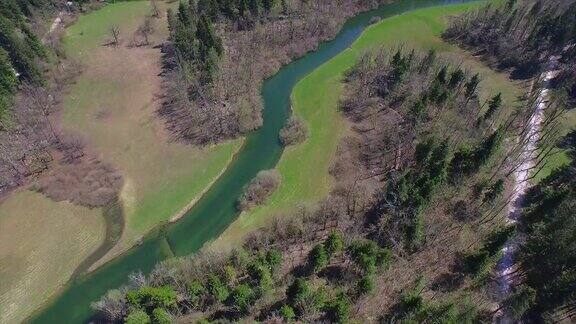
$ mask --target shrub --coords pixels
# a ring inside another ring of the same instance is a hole
[[[126,294],[126,298],[129,304],[135,308],[139,308],[143,307],[149,310],[159,307],[166,308],[171,308],[175,306],[177,301],[177,294],[171,286],[166,285],[161,287],[153,287],[145,286],[136,291],[131,291]]]
[[[193,308],[194,307],[199,307],[202,297],[206,292],[206,289],[202,283],[196,280],[189,283],[188,282],[187,288],[190,302]]]
[[[317,244],[311,251],[309,255],[309,264],[310,268],[313,273],[317,273],[318,272],[328,265],[329,261],[327,252],[323,244]]]
[[[279,312],[280,316],[286,321],[289,322],[295,319],[296,315],[293,308],[291,306],[287,305],[283,305],[280,309]]]
[[[141,310],[136,310],[132,312],[126,317],[125,322],[127,324],[147,324],[151,323],[151,320],[149,316],[145,311]]]
[[[374,287],[374,282],[373,277],[369,275],[365,275],[358,281],[357,286],[357,290],[359,295],[362,295],[367,294],[373,291]]]
[[[237,310],[242,313],[248,313],[250,306],[256,297],[252,288],[246,284],[239,284],[233,291],[231,295],[231,303],[233,307]]]
[[[211,273],[208,277],[208,290],[213,297],[217,300],[221,302],[225,301],[229,296],[229,291],[225,284],[223,284],[221,280],[215,275]]]
[[[356,241],[352,243],[348,249],[348,252],[353,261],[366,273],[373,273],[376,269],[385,267],[389,264],[391,257],[391,250],[380,248],[375,242],[368,240],[366,241]]]
[[[263,204],[266,200],[278,187],[281,181],[281,175],[275,170],[265,170],[259,172],[256,176],[244,189],[243,193],[239,199],[237,206],[240,211],[246,211],[258,205]]]
[[[282,129],[279,134],[280,140],[284,146],[298,144],[304,142],[308,136],[308,131],[306,126],[303,120],[299,117],[291,116],[288,120],[286,125]]]
[[[298,278],[287,288],[287,297],[289,302],[293,305],[298,302],[306,299],[311,296],[312,292],[308,282],[303,278]]]
[[[331,321],[337,323],[343,323],[348,321],[350,315],[350,311],[351,307],[350,302],[344,293],[340,293],[337,297],[328,304],[327,310],[327,314]]]
[[[158,308],[154,309],[153,314],[154,322],[157,324],[169,324],[173,322],[172,318],[168,312],[165,309],[161,308]]]

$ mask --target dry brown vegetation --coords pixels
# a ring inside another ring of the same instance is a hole
[[[200,74],[188,79],[175,60],[172,47],[166,48],[165,90],[166,94],[165,103],[159,113],[166,118],[168,127],[176,138],[198,144],[204,144],[236,137],[262,125],[261,110],[260,85],[265,78],[271,75],[283,65],[313,49],[321,42],[333,37],[347,18],[359,12],[372,8],[385,1],[363,1],[357,2],[349,0],[335,2],[328,0],[310,2],[296,0],[283,2],[286,9],[276,8],[269,14],[248,27],[240,22],[223,19],[216,24],[217,32],[223,39],[224,53],[211,82],[203,84]]]
[[[279,137],[282,144],[286,146],[298,144],[304,142],[308,136],[308,130],[305,123],[303,119],[295,116],[291,116],[288,120],[285,126],[280,130]]]
[[[263,204],[266,200],[278,187],[281,181],[281,177],[278,171],[274,170],[265,170],[259,172],[256,176],[245,188],[241,196],[238,200],[238,209],[241,211],[246,211],[258,205]]]

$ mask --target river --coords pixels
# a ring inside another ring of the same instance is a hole
[[[290,114],[290,95],[295,84],[306,75],[350,46],[368,25],[373,17],[385,18],[425,7],[466,2],[466,0],[397,0],[397,1],[357,15],[346,22],[334,40],[320,44],[317,50],[283,67],[276,74],[265,81],[261,91],[264,103],[263,117],[264,122],[262,127],[248,135],[243,147],[229,167],[210,189],[206,192],[196,205],[177,222],[155,231],[146,236],[143,242],[90,274],[75,279],[70,282],[40,310],[35,313],[30,322],[35,323],[80,323],[88,321],[93,315],[90,303],[97,300],[109,290],[120,286],[125,283],[129,274],[136,271],[150,272],[157,263],[170,257],[187,255],[199,250],[205,243],[218,237],[238,216],[235,205],[244,185],[250,181],[259,171],[274,168],[281,156],[283,148],[278,139],[278,135]]]

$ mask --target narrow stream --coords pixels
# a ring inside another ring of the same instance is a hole
[[[149,234],[142,243],[87,276],[76,279],[67,284],[60,293],[34,314],[31,323],[80,323],[88,321],[93,314],[89,304],[97,300],[109,290],[120,286],[125,283],[129,274],[136,271],[150,272],[157,263],[170,257],[187,255],[200,249],[204,243],[218,237],[238,215],[235,206],[235,202],[245,184],[249,182],[259,171],[273,168],[281,157],[283,149],[278,140],[278,134],[290,114],[290,95],[295,84],[306,75],[347,48],[357,39],[373,17],[378,16],[384,18],[426,7],[466,2],[466,0],[396,0],[395,2],[358,15],[348,20],[333,41],[322,43],[317,50],[285,66],[275,75],[264,82],[262,92],[264,103],[264,123],[262,127],[248,136],[242,149],[228,169],[198,202],[181,220]]]

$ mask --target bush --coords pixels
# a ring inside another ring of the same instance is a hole
[[[244,192],[238,200],[238,209],[241,211],[246,211],[258,205],[263,204],[266,200],[278,187],[281,181],[281,175],[275,170],[267,170],[263,171],[260,171],[252,181],[244,188]]]
[[[364,295],[369,293],[373,291],[374,287],[374,282],[373,277],[369,275],[365,275],[358,281],[357,286],[357,290],[359,295]]]
[[[141,310],[135,310],[126,317],[125,322],[127,324],[147,324],[151,323],[151,320],[149,316],[145,311]]]
[[[293,308],[291,306],[287,305],[283,305],[280,309],[279,312],[280,316],[286,321],[289,322],[295,319],[296,315]]]
[[[279,134],[280,140],[285,146],[298,144],[304,142],[308,136],[308,131],[306,126],[303,120],[299,117],[291,116],[288,120],[286,125],[282,129]]]
[[[331,321],[337,323],[344,323],[348,321],[350,315],[350,311],[351,307],[350,302],[345,294],[341,293],[332,301],[328,305],[327,310],[327,314]]]
[[[176,306],[177,298],[177,294],[171,286],[166,285],[161,287],[153,287],[145,286],[136,291],[131,291],[126,294],[126,298],[129,304],[135,308],[139,308],[143,307],[149,310],[156,308],[156,307],[169,308]]]
[[[165,309],[161,308],[158,308],[154,309],[153,314],[154,322],[158,324],[171,324],[173,321],[170,315]]]
[[[206,291],[206,288],[198,281],[196,280],[189,283],[187,288],[190,302],[193,308],[194,307],[199,307],[201,302],[202,298]]]
[[[308,282],[303,278],[298,278],[287,288],[287,297],[289,302],[293,305],[298,302],[303,301],[311,296],[312,292]]]
[[[225,284],[221,283],[223,282],[215,275],[211,274],[208,277],[208,290],[215,299],[221,302],[225,301],[229,296],[229,291]]]
[[[234,290],[231,295],[231,303],[234,308],[238,311],[242,313],[248,313],[251,305],[255,298],[254,292],[252,288],[246,284],[239,284]]]
[[[368,240],[366,241],[357,241],[352,243],[348,249],[348,253],[352,259],[364,272],[369,274],[374,272],[378,268],[384,268],[389,264],[391,257],[391,250],[380,248],[375,242]]]

